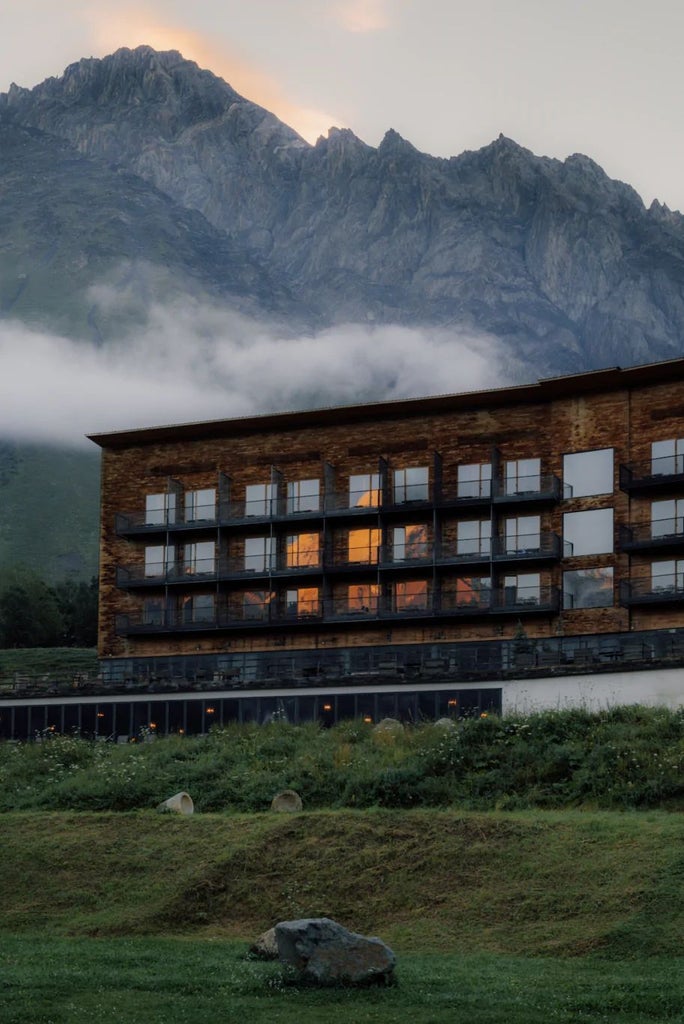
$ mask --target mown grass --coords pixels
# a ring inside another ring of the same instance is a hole
[[[674,973],[672,960],[655,959],[627,965],[586,961],[554,961],[482,955],[427,956],[416,953],[401,956],[395,988],[313,990],[284,977],[280,966],[246,960],[241,945],[224,941],[200,943],[174,939],[60,940],[18,938],[3,939],[0,948],[2,1006],[4,1024],[59,1024],[141,1022],[156,1024],[204,1024],[208,1021],[293,1024],[380,1024],[442,1024],[465,1021],[469,1024],[572,1024],[610,1021],[614,1024],[659,1024],[680,1021],[684,995],[684,972]]]
[[[3,895],[0,928],[6,932],[34,932],[44,929],[61,936],[183,935],[252,938],[279,920],[310,916],[329,916],[363,933],[377,933],[404,951],[564,956],[643,957],[679,955],[684,919],[684,823],[678,815],[563,812],[482,814],[427,810],[403,811],[378,810],[301,813],[297,815],[196,815],[188,819],[146,812],[120,814],[20,813],[2,815]]]

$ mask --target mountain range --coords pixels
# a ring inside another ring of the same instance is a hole
[[[102,347],[144,321],[150,303],[186,295],[277,324],[285,337],[311,333],[338,324],[431,326],[487,332],[535,376],[650,361],[682,355],[684,334],[684,217],[655,202],[647,209],[631,186],[610,179],[588,156],[574,155],[563,161],[538,156],[502,135],[485,148],[446,159],[423,154],[391,129],[375,149],[349,131],[334,129],[312,146],[274,116],[180,54],[141,47],[98,59],[84,59],[30,90],[13,86],[0,97],[0,315]],[[20,544],[8,495],[30,471],[35,454],[8,438],[0,451],[0,566],[12,559],[27,561],[53,577],[66,565],[85,575],[95,563],[94,539],[76,558],[54,523],[44,530],[45,544]],[[55,453],[53,487],[68,497],[69,476]],[[119,302],[102,302],[103,288]]]

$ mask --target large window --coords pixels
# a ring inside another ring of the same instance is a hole
[[[213,594],[187,595],[181,599],[181,606],[182,620],[184,624],[205,623],[213,623],[215,620],[215,598]]]
[[[143,604],[143,623],[149,625],[162,626],[165,620],[164,611],[165,606],[163,598],[151,597],[153,598],[145,598]]]
[[[564,541],[564,555],[567,557],[601,553],[609,553],[613,551],[613,509],[590,510],[570,513],[565,513],[563,517]]]
[[[380,490],[380,475],[375,473],[361,474],[351,475],[349,479],[349,506],[374,508],[379,506],[381,497]]]
[[[314,567],[319,566],[321,561],[320,540],[319,533],[301,533],[288,536],[286,540],[286,559],[288,568],[301,568],[309,566]]]
[[[403,561],[415,559],[425,559],[428,555],[428,530],[426,524],[415,524],[393,528],[393,561]]]
[[[564,498],[570,498],[598,495],[613,492],[613,448],[602,449],[568,454],[563,457],[563,472]]]
[[[426,610],[428,606],[428,586],[427,581],[421,580],[415,580],[411,581],[403,581],[395,583],[395,588],[394,592],[395,600],[395,610],[398,612],[405,612]]]
[[[491,480],[492,472],[491,463],[483,464],[466,464],[458,466],[457,475],[457,489],[458,497],[465,498],[489,497],[491,492]]]
[[[376,564],[379,559],[380,538],[381,534],[379,529],[373,528],[369,529],[350,530],[348,536],[348,561],[356,563]]]
[[[305,588],[288,589],[286,593],[287,613],[294,616],[314,617],[320,614],[320,601],[318,588],[312,587]]]
[[[277,496],[275,484],[271,483],[265,484],[251,484],[246,486],[245,493],[245,516],[269,516],[275,513],[275,503]]]
[[[487,520],[462,521],[457,524],[457,554],[462,555],[489,555],[491,550],[491,521]]]
[[[429,472],[428,467],[411,467],[403,469],[395,469],[394,474],[394,501],[398,504],[417,501],[427,501],[429,496]]]
[[[206,541],[186,544],[184,550],[183,567],[184,573],[189,575],[210,574],[215,572],[215,541]]]
[[[506,606],[517,605],[538,605],[540,600],[540,576],[536,573],[509,575],[504,578],[504,598]]]
[[[540,547],[540,516],[520,516],[505,519],[505,549],[507,554],[538,551]]]
[[[684,438],[679,438],[653,442],[651,446],[651,471],[653,475],[667,475],[680,474],[684,472]]]
[[[175,493],[156,493],[146,495],[145,504],[145,521],[146,525],[164,525],[176,523],[176,497]]]
[[[505,463],[505,494],[510,495],[529,493],[539,493],[541,484],[540,477],[541,462],[539,458],[526,458],[528,459],[510,460]]]
[[[347,610],[355,614],[361,614],[372,615],[377,614],[380,590],[379,585],[367,583],[365,584],[354,584],[348,586]]]
[[[320,481],[316,479],[303,479],[305,480],[290,481],[287,486],[287,513],[297,513],[320,510]]]
[[[651,507],[651,532],[653,538],[684,534],[684,499],[670,499],[668,500],[653,501]]]
[[[577,609],[613,606],[613,567],[595,567],[579,570],[567,571],[563,573],[563,609]]]
[[[216,491],[212,488],[208,488],[185,492],[185,518],[186,522],[190,522],[215,519],[216,513]]]
[[[479,576],[457,577],[455,599],[457,607],[488,608],[491,601],[491,578]]]
[[[684,590],[684,559],[673,559],[653,562],[651,567],[652,577],[652,588],[654,592],[667,594],[680,593]]]
[[[274,596],[271,591],[261,590],[245,592],[242,599],[243,615],[244,619],[261,621],[267,620],[269,616],[269,612]]]
[[[246,571],[263,572],[272,570],[276,568],[276,549],[275,538],[270,536],[245,538],[245,546],[244,567]]]
[[[145,547],[145,577],[162,577],[173,568],[175,561],[175,549],[173,545],[149,545]]]

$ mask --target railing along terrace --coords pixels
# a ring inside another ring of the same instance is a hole
[[[580,635],[450,643],[391,645],[385,647],[290,651],[286,655],[273,651],[201,655],[191,654],[102,661],[100,673],[12,673],[0,678],[0,699],[8,702],[39,697],[58,704],[66,698],[100,695],[107,699],[115,694],[182,692],[197,690],[270,689],[283,678],[298,686],[353,685],[360,682],[387,685],[414,680],[421,686],[435,680],[452,682],[514,678],[610,671],[684,665],[684,628],[621,633]]]

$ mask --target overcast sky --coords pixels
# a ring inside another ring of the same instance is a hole
[[[609,175],[634,185],[648,205],[653,198],[684,211],[684,134],[680,129],[684,73],[684,3],[669,0],[399,0],[161,0],[3,0],[0,10],[0,91],[13,81],[28,88],[84,56],[102,56],[119,47],[146,43],[161,49],[174,48],[225,78],[237,91],[267,107],[312,141],[331,126],[347,127],[374,146],[390,126],[423,151],[446,156],[485,145],[501,132],[540,155],[562,157],[582,151],[600,163]]]

